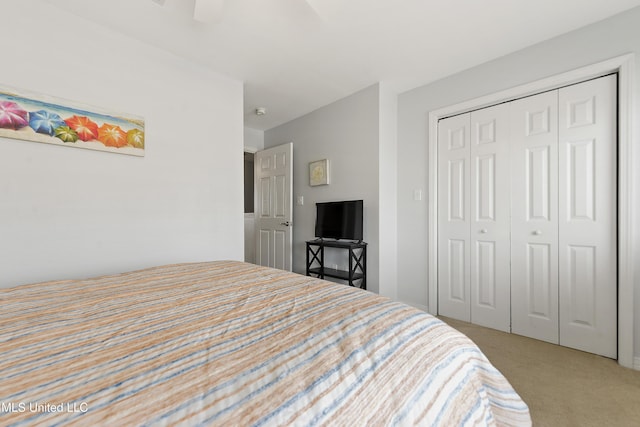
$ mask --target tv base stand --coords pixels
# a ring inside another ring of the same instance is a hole
[[[350,286],[358,287],[362,289],[366,289],[366,255],[367,243],[360,241],[359,242],[331,240],[315,239],[306,242],[306,275],[320,278],[331,277],[347,281]],[[335,248],[348,251],[348,270],[333,269],[325,267],[325,258],[324,253],[325,248]]]

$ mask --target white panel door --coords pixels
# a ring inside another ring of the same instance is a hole
[[[254,161],[255,167],[256,215],[256,264],[291,271],[292,267],[292,175],[293,171],[292,160],[293,143],[289,143],[261,151],[256,153]]]
[[[559,262],[560,344],[566,346],[613,358],[617,358],[617,325],[616,298],[617,294],[616,205],[616,148],[617,144],[616,119],[616,76],[612,75],[559,89]]]
[[[470,165],[470,271],[471,323],[510,332],[510,213],[509,130],[509,116],[508,103],[471,112]]]
[[[470,141],[470,114],[464,114],[440,120],[438,124],[438,180],[439,184],[438,199],[438,310],[439,314],[465,321],[470,321],[470,197],[469,191],[470,185],[469,145]]]
[[[511,166],[511,296],[512,332],[558,344],[558,162],[557,91],[553,91],[510,102],[511,130],[510,134]]]

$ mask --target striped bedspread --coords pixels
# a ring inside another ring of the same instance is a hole
[[[529,410],[509,384],[469,339],[435,318],[416,309],[361,290],[295,274],[239,262],[221,261],[172,265],[87,280],[49,282],[0,290],[0,425],[22,426],[41,425],[117,426],[146,425],[296,426],[302,425],[359,426],[390,425],[530,425]]]

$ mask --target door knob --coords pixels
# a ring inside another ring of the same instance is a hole
[[[536,230],[531,234],[536,235],[542,235],[542,231],[540,230]]]
[[[485,234],[489,231],[486,229],[480,229],[480,233]]]
[[[287,226],[288,227],[292,225],[292,222],[288,221],[284,222],[279,225]]]

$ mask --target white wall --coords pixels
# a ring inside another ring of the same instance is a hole
[[[379,214],[380,218],[379,231],[379,268],[380,272],[379,285],[379,293],[393,299],[397,299],[397,195],[397,175],[398,171],[397,156],[397,94],[384,82],[379,84],[380,91],[379,114],[380,135],[379,146]]]
[[[640,57],[640,7],[629,12],[561,36],[405,93],[399,96],[398,117],[398,161],[400,166],[398,176],[398,298],[414,305],[426,307],[428,303],[427,286],[427,201],[414,201],[410,190],[418,186],[427,189],[427,162],[428,128],[427,115],[430,111],[558,74],[617,56],[632,52]],[[635,354],[640,355],[640,257],[637,257],[635,276]],[[634,163],[640,166],[638,130],[638,120],[634,126]],[[640,218],[636,218],[632,238],[637,249],[640,241]],[[640,67],[636,66],[635,87],[635,99],[637,104],[640,83]],[[636,184],[636,190],[640,190],[637,175],[633,180]],[[635,108],[636,114],[640,110],[636,103]]]
[[[259,151],[264,149],[264,131],[254,129],[246,127],[244,127],[244,146],[246,151],[253,152]]]
[[[3,44],[1,84],[140,116],[146,119],[146,156],[137,157],[0,138],[0,287],[50,279],[81,277],[174,262],[219,259],[243,259],[242,181],[243,117],[242,83],[213,73],[186,61],[78,18],[47,4],[11,0],[3,2],[0,38],[12,42]]]
[[[293,251],[293,270],[302,274],[306,272],[305,241],[314,238],[315,202],[360,199],[364,199],[364,239],[368,244],[367,288],[375,292],[379,291],[379,142],[380,90],[377,84],[306,115],[265,132],[265,149],[293,141],[294,172]],[[308,163],[325,158],[330,159],[330,185],[310,187]],[[298,196],[304,197],[304,206],[297,206],[295,202]],[[335,257],[335,262],[344,268],[347,262],[346,256],[343,261]]]

